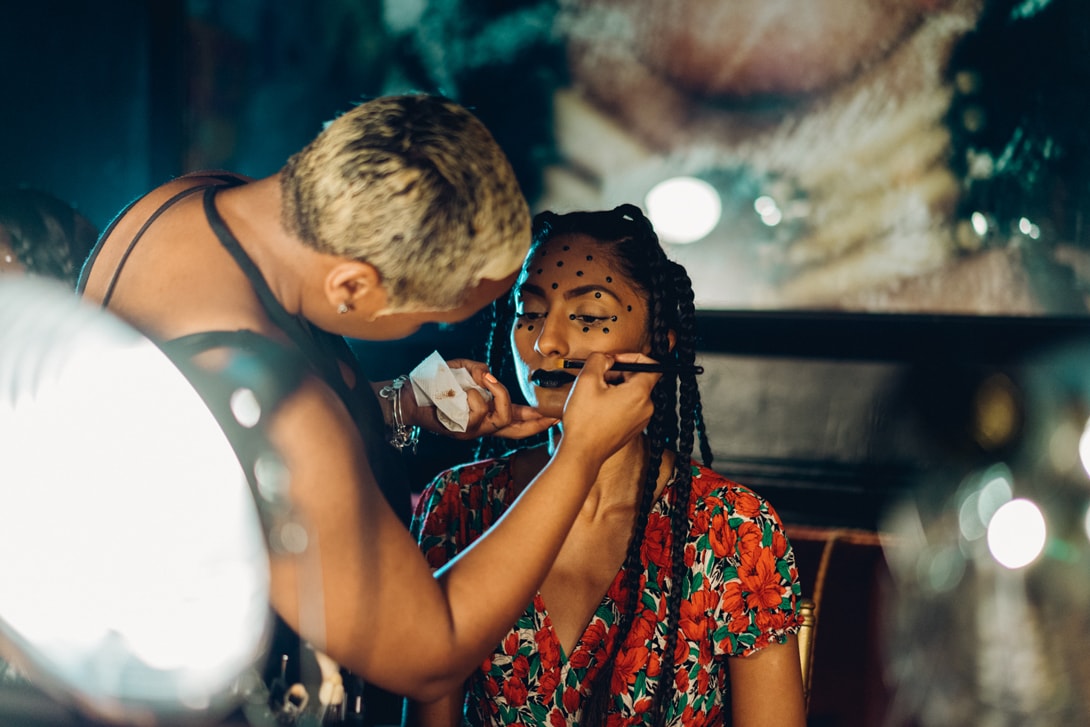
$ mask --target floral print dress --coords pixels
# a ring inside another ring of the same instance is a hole
[[[704,467],[693,465],[693,491],[689,505],[690,529],[684,557],[689,569],[683,587],[672,699],[667,706],[670,724],[690,726],[730,724],[728,657],[745,657],[799,629],[796,602],[801,592],[793,552],[775,510],[755,493]],[[623,572],[618,573],[572,653],[564,654],[539,593],[496,650],[467,682],[466,719],[469,724],[502,725],[578,725],[584,700],[601,660],[605,660],[624,603]],[[644,724],[658,680],[665,641],[666,602],[662,588],[670,573],[670,511],[676,504],[669,484],[651,511],[641,554],[644,570],[640,582],[645,585],[630,633],[616,659],[610,688],[615,704],[608,727]],[[442,473],[426,488],[419,501],[412,526],[421,548],[434,569],[444,565],[495,522],[519,494],[513,481],[508,457],[464,465]]]

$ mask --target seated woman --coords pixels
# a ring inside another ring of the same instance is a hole
[[[713,472],[694,370],[695,346],[693,291],[685,269],[667,258],[650,223],[636,206],[624,205],[611,211],[538,214],[533,223],[533,244],[509,301],[497,301],[490,352],[492,370],[501,371],[498,354],[509,326],[518,382],[529,403],[545,415],[560,417],[574,377],[561,362],[586,358],[591,352],[639,351],[671,367],[652,391],[654,413],[648,427],[606,460],[546,580],[521,618],[461,690],[436,703],[407,703],[406,721],[414,725],[493,724],[587,725],[668,724],[803,725],[805,714],[797,640],[799,581],[792,549],[775,510],[757,494]],[[440,473],[422,495],[412,527],[432,566],[439,567],[465,549],[503,513],[548,461],[561,423],[549,431],[550,441]],[[704,465],[690,460],[696,435]]]

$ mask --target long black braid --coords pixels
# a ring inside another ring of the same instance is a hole
[[[625,600],[619,621],[611,626],[612,639],[606,657],[599,665],[584,702],[581,723],[585,727],[600,727],[614,708],[611,687],[614,664],[642,604],[639,578],[643,570],[641,553],[664,451],[671,447],[676,453],[672,484],[671,527],[671,568],[664,595],[667,601],[666,644],[652,709],[656,724],[664,725],[668,718],[666,706],[674,684],[674,653],[678,636],[683,579],[687,570],[684,559],[684,546],[690,527],[689,515],[694,437],[699,439],[702,463],[710,467],[712,456],[704,426],[700,396],[695,376],[666,374],[652,391],[654,412],[647,428],[647,460],[643,472],[638,507],[623,566],[622,590]],[[693,364],[697,352],[694,299],[691,282],[683,267],[667,259],[650,222],[637,206],[622,205],[609,212],[541,213],[534,218],[531,260],[536,250],[555,237],[580,233],[598,240],[624,277],[647,296],[650,357],[663,362]],[[504,379],[511,359],[506,341],[513,319],[513,304],[509,298],[495,302],[485,358],[494,374]],[[493,444],[484,444],[480,453],[496,454],[500,448]],[[677,340],[671,350],[669,332],[674,331]]]

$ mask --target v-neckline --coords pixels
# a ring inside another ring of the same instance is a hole
[[[587,644],[585,637],[590,630],[596,619],[605,621],[601,615],[602,609],[612,609],[616,614],[618,609],[613,607],[614,602],[608,594],[618,587],[618,582],[623,579],[624,572],[622,567],[618,571],[602,596],[577,640],[569,655],[566,650],[554,626],[550,611],[540,591],[535,596],[535,608],[541,616],[541,627],[545,629],[549,637],[556,646],[559,657],[561,671],[566,674],[570,669],[570,665],[576,654],[583,650],[589,651],[588,662],[592,660],[594,655],[604,647],[604,641],[608,636],[609,628],[602,628],[601,637],[594,644]]]

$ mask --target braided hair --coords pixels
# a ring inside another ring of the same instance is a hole
[[[95,243],[98,233],[92,223],[71,205],[50,193],[33,188],[19,187],[0,192],[0,227],[7,231],[14,256],[29,273],[61,280],[74,288],[82,265]]]
[[[647,452],[637,512],[624,561],[622,590],[626,598],[605,659],[599,664],[584,703],[581,724],[587,727],[601,727],[616,704],[610,693],[614,664],[641,606],[640,576],[643,571],[641,552],[664,452],[672,448],[676,453],[673,475],[673,505],[670,511],[671,529],[670,574],[665,586],[666,614],[666,642],[651,711],[658,726],[667,723],[666,706],[675,681],[673,656],[677,643],[683,580],[685,572],[684,545],[690,528],[689,511],[692,477],[691,456],[698,437],[702,464],[711,466],[712,456],[705,429],[699,391],[695,375],[664,374],[652,391],[654,411],[647,428]],[[527,260],[554,237],[578,234],[589,236],[599,243],[620,274],[646,297],[648,308],[647,331],[650,342],[650,356],[658,361],[683,365],[693,365],[696,352],[695,306],[691,281],[684,267],[668,259],[649,220],[638,207],[627,203],[609,211],[558,213],[546,211],[533,218],[531,249]],[[485,358],[495,375],[507,376],[511,362],[504,344],[514,318],[513,300],[509,297],[495,302]],[[480,455],[497,453],[499,447],[483,445]],[[670,331],[677,337],[671,350]]]

